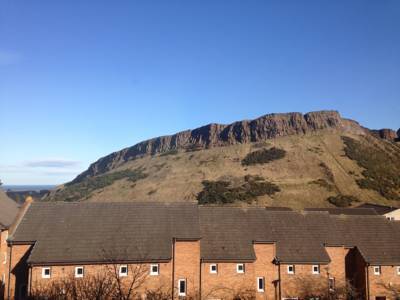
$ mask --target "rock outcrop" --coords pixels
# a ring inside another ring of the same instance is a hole
[[[173,135],[158,137],[141,142],[135,145],[113,153],[100,159],[91,165],[87,170],[76,177],[72,183],[80,182],[84,178],[104,173],[117,167],[130,160],[149,155],[154,155],[170,151],[177,150],[190,151],[237,144],[262,141],[278,137],[302,134],[306,134],[326,129],[347,129],[355,126],[359,129],[359,125],[355,122],[341,118],[340,114],[336,111],[318,111],[304,114],[296,113],[268,114],[253,120],[246,120],[232,123],[228,125],[218,124],[211,124],[192,130],[183,131]]]
[[[396,133],[394,130],[385,128],[383,129],[375,130],[371,130],[371,133],[375,136],[385,140],[394,141],[398,138],[399,134],[399,131]]]

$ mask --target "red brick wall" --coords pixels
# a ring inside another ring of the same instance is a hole
[[[200,265],[200,241],[175,241],[173,256],[175,261],[159,263],[159,276],[150,276],[150,263],[143,264],[145,280],[138,290],[141,297],[147,290],[160,290],[166,293],[172,293],[173,288],[175,297],[178,298],[178,279],[186,279],[187,285],[187,295],[196,297],[200,290],[200,268],[201,270],[201,291],[203,299],[230,298],[234,295],[243,292],[255,294],[256,299],[275,299],[278,295],[278,288],[274,284],[280,277],[282,297],[298,297],[306,290],[318,293],[322,288],[327,290],[328,274],[335,278],[337,286],[346,280],[345,260],[349,258],[355,262],[354,266],[359,269],[357,280],[363,285],[363,275],[364,261],[356,250],[349,251],[342,247],[327,247],[326,250],[332,261],[327,265],[320,265],[320,274],[312,274],[312,264],[295,264],[295,275],[287,274],[287,264],[280,265],[280,275],[278,271],[278,266],[273,263],[275,255],[275,244],[253,244],[256,257],[255,262],[245,262],[245,274],[236,273],[236,264],[241,262],[219,262],[217,274],[210,274],[210,262],[205,262]],[[369,269],[369,281],[370,299],[375,299],[376,296],[385,296],[389,299],[394,299],[391,289],[396,286],[400,286],[400,277],[397,273],[396,266],[381,266],[381,275],[374,275],[372,265]],[[13,296],[15,292],[17,300],[22,287],[29,285],[26,277],[28,270],[26,259],[32,246],[26,245],[13,245],[12,250],[10,291]],[[42,278],[42,267],[32,267],[31,276],[32,288],[38,288],[43,287],[57,280],[74,275],[74,266],[51,266],[51,279]],[[104,274],[112,266],[96,265],[85,265],[85,276]],[[257,292],[257,277],[265,277],[265,292]],[[131,282],[131,270],[128,277],[121,279],[124,284]]]
[[[374,299],[378,296],[385,296],[389,299],[395,300],[395,295],[394,291],[398,291],[400,294],[400,275],[397,274],[397,266],[381,266],[381,275],[374,275],[373,265],[368,267],[369,285],[370,299]]]
[[[190,296],[195,297],[199,294],[200,288],[200,241],[174,241],[174,288],[175,296],[178,297],[178,283],[179,279],[186,279],[187,289],[187,295]]]
[[[287,270],[288,264],[280,264],[281,280],[281,287],[282,297],[300,297],[304,294],[308,294],[313,293],[318,294],[322,291],[327,291],[327,275],[326,270],[328,266],[326,265],[320,265],[320,274],[312,274],[312,264],[295,264],[295,274],[289,274]]]
[[[8,267],[7,266],[8,261],[7,256],[7,243],[6,241],[8,236],[8,232],[9,231],[5,230],[0,232],[0,299],[3,299],[4,295],[4,290]]]
[[[128,287],[132,284],[138,288],[136,292],[138,296],[143,296],[148,291],[161,291],[165,293],[170,293],[171,289],[172,267],[172,262],[165,262],[163,263],[159,263],[159,275],[150,275],[150,263],[136,264],[128,264],[128,275],[125,277],[119,277],[115,272],[119,271],[119,265],[115,266],[109,265],[77,265],[55,266],[51,267],[51,278],[42,278],[42,270],[43,266],[36,266],[32,268],[31,278],[32,284],[32,291],[44,289],[53,283],[58,282],[62,279],[70,278],[73,280],[84,280],[91,277],[100,276],[109,276],[114,279],[119,278],[126,292]],[[75,267],[79,266],[84,266],[84,278],[75,278]]]
[[[8,276],[6,276],[6,295],[8,295],[8,288],[10,291],[10,299],[24,299],[27,291],[29,282],[28,283],[29,276],[28,271],[28,266],[26,261],[32,248],[32,245],[14,245],[8,249],[10,255],[9,255],[8,259],[11,264],[10,281],[8,281]]]
[[[275,255],[275,245],[271,244],[254,244],[254,249],[257,259],[253,262],[216,262],[218,269],[217,275],[210,273],[210,265],[215,262],[206,262],[202,264],[202,297],[205,299],[231,299],[236,295],[242,293],[255,295],[256,299],[275,299],[279,289],[275,287],[273,282],[278,279],[278,268],[273,262]],[[257,292],[257,277],[264,277],[265,285],[264,292]],[[243,263],[245,266],[245,273],[237,273],[237,263]]]

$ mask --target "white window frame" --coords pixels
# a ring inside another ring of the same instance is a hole
[[[75,268],[75,278],[83,278],[84,276],[84,267],[82,266],[78,266],[76,267]],[[82,269],[82,274],[78,274],[78,270],[81,269]]]
[[[209,268],[210,274],[217,274],[218,272],[218,265],[216,264],[210,264],[210,270]],[[215,267],[215,270],[213,270],[213,267]]]
[[[127,277],[128,275],[128,266],[126,265],[120,265],[119,268],[119,277]],[[122,272],[123,267],[124,268],[126,268],[126,272]]]
[[[150,267],[150,275],[155,276],[159,275],[160,271],[159,270],[159,264],[151,264]],[[157,271],[155,272],[153,271],[153,267],[156,267],[157,269]]]
[[[245,264],[243,263],[240,263],[236,264],[236,272],[240,274],[244,274],[245,272]],[[241,265],[242,269],[240,270],[239,268]]]
[[[381,275],[381,267],[379,266],[373,266],[373,271],[374,275]]]
[[[316,274],[316,275],[320,274],[320,266],[318,265],[312,265],[312,274]],[[316,271],[315,269],[316,267]]]
[[[51,278],[51,268],[49,267],[43,267],[42,270],[42,278],[48,279]],[[47,269],[49,272],[49,273],[47,276],[45,273]]]
[[[178,295],[181,296],[186,296],[187,289],[186,280],[187,279],[179,279],[178,282]],[[181,282],[185,283],[184,284],[184,290],[185,291],[181,292]]]
[[[257,288],[257,292],[261,292],[261,293],[265,292],[265,278],[263,277],[257,277],[257,282],[256,280]],[[260,290],[260,279],[262,282],[262,287]]]
[[[288,265],[287,268],[287,273],[290,274],[295,274],[295,265]],[[291,272],[290,269],[290,268],[292,268]]]

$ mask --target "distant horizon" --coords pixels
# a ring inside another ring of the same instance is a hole
[[[327,109],[338,110],[343,117],[352,119],[371,129],[390,128],[396,130],[400,127],[400,42],[400,2],[395,0],[381,1],[328,1],[324,0],[296,1],[216,1],[205,0],[200,2],[162,1],[141,2],[122,0],[117,4],[102,0],[93,2],[5,0],[0,11],[1,24],[0,67],[0,178],[4,184],[60,184],[70,181],[100,157],[147,139],[213,123],[228,124],[239,120],[252,119],[268,113],[305,112]]]

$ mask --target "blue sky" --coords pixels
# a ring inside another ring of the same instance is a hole
[[[343,116],[355,119],[370,128],[400,128],[400,0],[278,1],[99,1],[36,1],[0,0],[0,179],[6,184],[57,184],[70,180],[99,157],[145,139],[203,125],[212,122],[228,123],[237,120],[254,118],[267,113],[296,111],[303,112],[324,109],[338,109]]]

